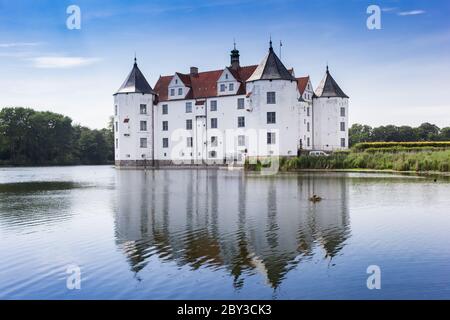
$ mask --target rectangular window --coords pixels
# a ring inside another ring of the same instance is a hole
[[[183,91],[183,89],[182,88],[178,88],[178,95],[182,95]]]
[[[212,118],[210,119],[211,121],[211,128],[213,129],[218,127],[218,125],[217,118]]]
[[[118,113],[118,107],[119,106],[115,105],[115,114],[117,117]]]
[[[119,141],[116,137],[115,141],[115,145],[117,150]]]
[[[211,136],[211,147],[217,147],[218,143],[218,141],[217,136]]]
[[[192,119],[188,119],[187,121],[186,119],[186,130],[192,130]]]
[[[237,109],[244,109],[244,104],[245,106],[244,102],[244,98],[238,98],[237,101]]]
[[[238,146],[245,146],[245,135],[239,135],[238,138]]]
[[[340,115],[343,117],[345,117],[345,107],[341,107],[340,110]]]
[[[115,125],[115,131],[118,132],[118,123],[116,120]]]
[[[275,92],[267,92],[267,104],[274,104],[276,103],[276,99]]]
[[[275,124],[276,122],[276,116],[275,112],[267,112],[267,124]]]
[[[217,156],[217,155],[216,151],[211,151],[209,152],[210,158],[216,158]]]
[[[145,104],[140,104],[140,114],[147,114],[147,105]]]
[[[345,131],[345,122],[340,122],[340,131]]]
[[[273,132],[268,132],[267,135],[267,144],[275,144],[275,133]]]
[[[163,121],[162,124],[162,130],[164,131],[168,131],[168,121]]]
[[[191,148],[193,145],[193,137],[187,137],[186,143],[188,148]]]
[[[212,100],[210,103],[210,111],[217,111],[217,102],[216,100]]]
[[[163,138],[162,140],[163,148],[168,148],[169,142],[168,138]]]
[[[307,126],[307,132],[310,132],[310,124],[308,121]]]
[[[234,89],[234,85],[235,84],[231,83],[229,85],[229,91],[233,91]]]
[[[186,113],[192,113],[192,102],[186,102]]]
[[[162,114],[168,114],[168,105],[167,104],[163,104],[162,107]]]
[[[310,144],[310,139],[308,136],[307,141],[307,145],[309,148]]]
[[[147,121],[140,121],[140,130],[143,131],[147,131]]]
[[[239,129],[241,127],[245,127],[245,117],[238,117],[238,125]]]
[[[341,138],[341,147],[345,148],[346,146],[346,139],[345,138]]]
[[[307,107],[307,115],[309,118],[310,114],[310,107]]]
[[[173,89],[170,89],[170,96],[174,96],[175,94],[175,89],[171,88]]]
[[[147,148],[147,138],[140,138],[140,148]]]
[[[223,92],[225,91],[226,87],[226,85],[224,84],[220,84],[220,91]]]

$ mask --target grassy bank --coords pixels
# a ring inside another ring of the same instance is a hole
[[[327,157],[319,157],[305,156],[289,159],[280,159],[280,170],[285,171],[296,169],[364,169],[385,170],[408,171],[432,171],[449,172],[450,164],[450,150],[444,151],[404,152],[389,153],[383,152],[374,153],[368,152],[359,152],[341,153],[333,154]]]
[[[332,170],[339,169],[360,169],[383,170],[408,171],[424,172],[429,171],[450,172],[450,149],[434,149],[430,150],[424,149],[415,149],[418,147],[411,147],[411,149],[396,149],[394,150],[381,147],[376,153],[372,148],[368,148],[364,151],[357,151],[354,149],[348,152],[337,152],[327,156],[301,156],[293,158],[280,158],[280,171],[290,171],[306,169],[328,169]],[[260,171],[264,164],[258,163],[256,164],[246,164],[246,170]]]

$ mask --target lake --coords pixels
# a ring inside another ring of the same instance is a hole
[[[425,177],[388,174],[358,173],[295,173],[266,176],[238,171],[216,170],[159,170],[151,171],[117,170],[108,166],[79,166],[75,167],[0,168],[0,299],[395,299],[450,299],[450,183],[443,178],[434,179]],[[377,265],[381,272],[381,289],[369,290],[367,286],[367,267]],[[81,274],[81,289],[68,289],[69,265],[78,267]],[[313,193],[322,196],[322,201],[313,203],[308,200]]]

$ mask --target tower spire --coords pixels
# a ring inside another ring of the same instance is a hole
[[[137,65],[136,51],[134,54],[134,64]]]
[[[272,39],[270,34],[269,48],[269,50],[273,50],[272,43]]]
[[[234,38],[233,40],[233,50],[232,50],[230,55],[231,59],[230,65],[232,69],[236,70],[240,68],[240,64],[239,57],[240,57],[239,50],[236,49],[236,43]]]

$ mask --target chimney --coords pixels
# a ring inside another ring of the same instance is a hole
[[[198,76],[198,68],[196,67],[190,67],[190,75],[193,76]]]

